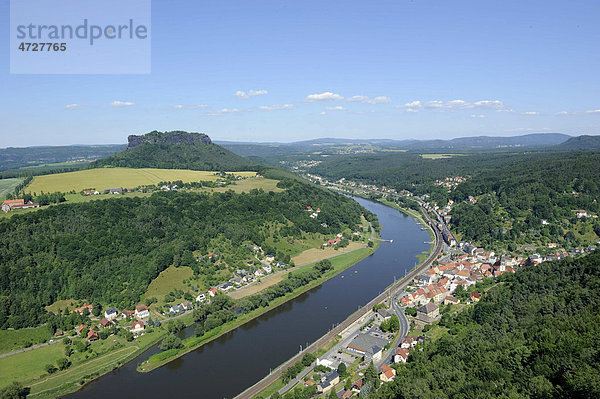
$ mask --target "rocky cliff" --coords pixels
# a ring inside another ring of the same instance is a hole
[[[128,136],[128,142],[127,149],[131,149],[144,144],[182,144],[193,145],[198,142],[205,144],[211,144],[212,142],[208,135],[201,133],[189,133],[180,131],[164,132],[154,131],[144,135],[132,135]]]

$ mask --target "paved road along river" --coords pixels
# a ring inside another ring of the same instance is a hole
[[[231,398],[259,380],[298,351],[324,334],[336,323],[343,321],[360,306],[364,305],[417,263],[416,255],[429,249],[429,234],[413,219],[387,206],[360,198],[355,198],[359,203],[377,215],[383,227],[381,237],[394,243],[382,242],[380,247],[374,254],[319,286],[235,330],[172,362],[149,373],[136,372],[136,365],[158,351],[158,347],[153,347],[131,362],[87,385],[81,390],[67,396],[68,398],[103,399],[109,397],[180,398]],[[185,330],[182,334],[192,334],[193,326]]]

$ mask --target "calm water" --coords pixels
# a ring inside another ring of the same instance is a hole
[[[326,333],[333,323],[339,323],[360,306],[365,304],[392,283],[395,277],[400,277],[417,263],[416,255],[430,248],[425,242],[430,240],[428,233],[422,230],[416,221],[389,207],[356,197],[359,203],[377,215],[383,227],[381,234],[383,239],[393,239],[393,243],[383,242],[378,250],[371,256],[319,286],[208,344],[150,373],[140,373],[136,371],[136,365],[158,351],[155,346],[121,368],[102,377],[67,397],[88,399],[125,397],[166,398],[196,397],[201,398],[231,398],[264,377],[271,368],[275,368],[300,350],[300,345],[304,346]],[[192,327],[182,334],[192,334]]]

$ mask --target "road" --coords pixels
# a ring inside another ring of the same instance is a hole
[[[409,282],[411,281],[429,267],[439,254],[442,248],[442,241],[441,233],[437,228],[436,224],[431,221],[427,212],[422,209],[426,222],[434,233],[435,239],[434,249],[423,263],[409,272],[406,276],[399,280],[356,312],[350,316],[312,344],[280,366],[273,371],[267,376],[235,397],[237,399],[249,399],[257,395],[263,390],[280,378],[284,370],[288,367],[301,359],[305,352],[315,352],[317,348],[324,345],[365,315],[372,310],[373,306],[395,296],[406,288]]]

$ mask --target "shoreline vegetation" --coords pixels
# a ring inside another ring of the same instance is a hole
[[[138,365],[137,370],[141,372],[148,372],[160,367],[216,339],[225,334],[290,301],[330,279],[374,253],[379,248],[379,244],[378,240],[374,240],[374,246],[370,248],[368,247],[360,248],[353,251],[330,258],[333,268],[329,270],[319,278],[310,282],[283,296],[275,299],[266,307],[256,309],[216,328],[206,333],[200,337],[190,337],[183,340],[183,348],[179,349],[170,349],[153,355],[145,361]],[[320,262],[315,262],[304,266],[294,271],[296,272],[302,271],[314,266]],[[194,324],[193,321],[189,326],[186,322],[187,327]],[[378,233],[375,237],[379,237]]]

